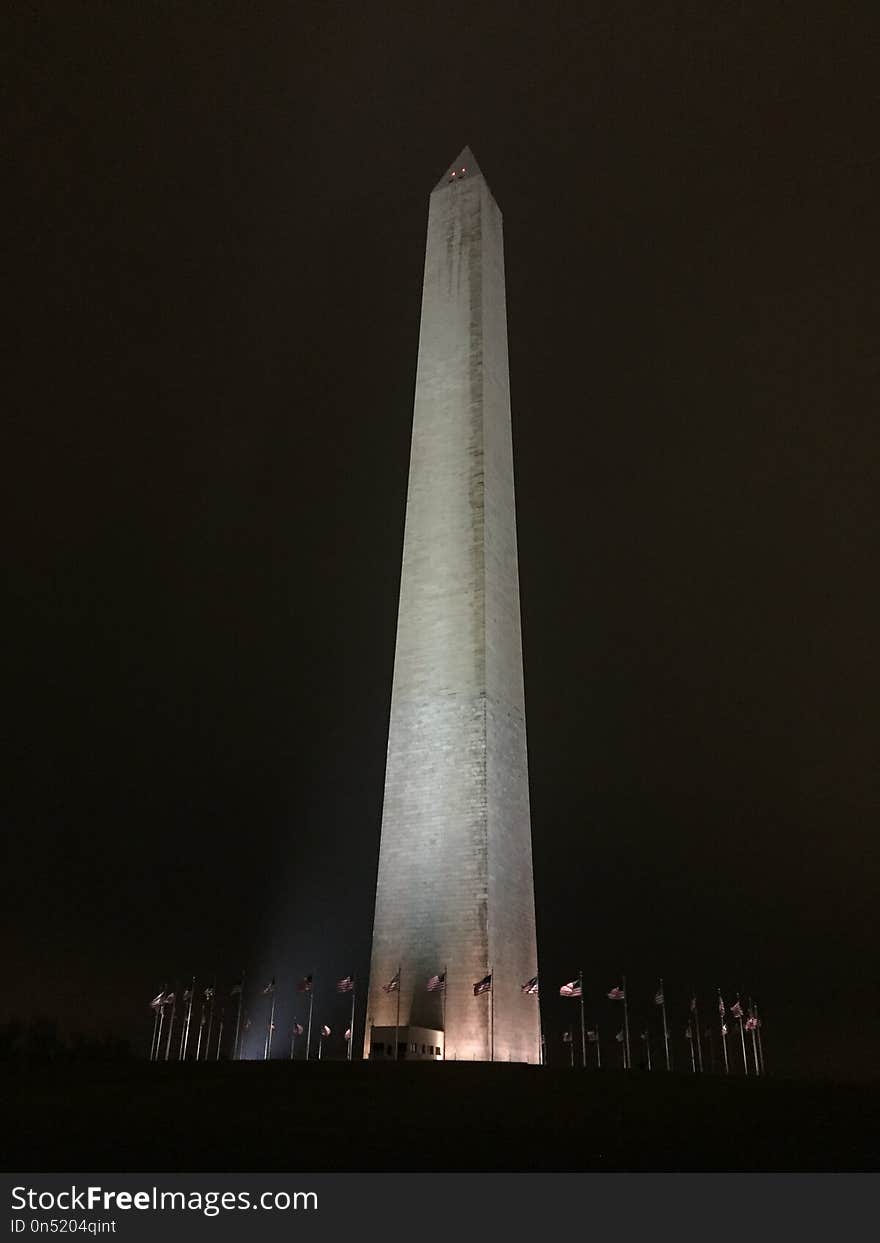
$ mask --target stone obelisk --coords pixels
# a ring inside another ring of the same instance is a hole
[[[444,1030],[446,1060],[540,1061],[538,1000],[520,987],[537,974],[536,945],[510,408],[502,216],[471,152],[466,147],[430,196],[412,438],[364,1054],[370,1057],[373,1029],[392,1030],[400,1055],[417,1054],[412,1029]],[[428,979],[446,971],[446,990],[428,991]],[[474,984],[492,973],[492,990],[474,996]],[[399,990],[386,991],[400,968]]]

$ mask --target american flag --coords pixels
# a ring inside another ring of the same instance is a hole
[[[165,992],[160,992],[150,1003],[150,1007],[158,1010],[163,1004],[165,996]]]
[[[355,985],[355,981],[353,976],[349,975],[337,981],[336,988],[339,993],[353,992]]]
[[[538,995],[539,977],[536,976],[521,985],[521,992],[528,995]]]
[[[446,972],[431,976],[427,982],[427,991],[445,991],[446,985]]]
[[[346,1042],[350,1040],[352,1033],[349,1027],[344,1034],[344,1038]]]
[[[301,1036],[304,1032],[304,1028],[299,1022],[294,1022],[293,1027],[293,1033],[295,1037]]]
[[[728,1033],[728,1029],[726,1024],[722,1022],[721,1027],[721,1032],[722,1036],[726,1037]]]
[[[308,975],[299,981],[297,985],[297,991],[303,993],[312,992],[313,979],[312,975]]]
[[[608,992],[607,997],[611,1000],[622,1000],[626,997],[624,991],[620,986],[616,986]]]
[[[743,1017],[743,1011],[739,1000],[736,1000],[732,1005],[730,1009],[731,1016],[738,1019]]]
[[[323,1025],[321,1034],[323,1038],[329,1037],[331,1034],[331,1029],[327,1025]]]
[[[662,987],[654,994],[654,1001],[655,1005],[662,1006],[665,1004],[665,1000],[664,993]]]
[[[719,1015],[723,1018],[726,1012],[725,1005],[722,997],[719,991],[718,1004]]]
[[[751,1031],[757,1030],[760,1025],[760,1021],[754,1016],[750,1016],[746,1021],[745,1025],[745,1029]]]
[[[490,973],[481,980],[475,983],[473,986],[474,997],[482,993],[490,991],[492,986],[492,974]]]
[[[399,990],[400,984],[400,969],[397,971],[389,983],[382,986],[383,990],[384,991],[389,994]]]
[[[204,996],[206,1000],[211,1000],[215,995],[215,989],[212,987],[207,987],[204,991]],[[274,977],[273,979],[273,987],[274,985]]]
[[[577,979],[569,982],[560,987],[559,992],[560,996],[577,998],[583,996],[582,979],[579,975]]]
[[[262,991],[262,995],[270,995],[274,993],[275,989],[275,978],[273,977],[269,983]],[[209,990],[206,990],[206,996],[208,996]]]

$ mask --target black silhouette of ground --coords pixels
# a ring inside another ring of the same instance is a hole
[[[36,1172],[433,1170],[490,1171],[743,1171],[862,1171],[880,1169],[880,1083],[839,1085],[828,1082],[610,1071],[588,1072],[512,1065],[325,1063],[152,1064],[135,1062],[3,1066],[0,1081],[7,1102],[3,1168]]]

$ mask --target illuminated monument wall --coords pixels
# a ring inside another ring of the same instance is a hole
[[[401,965],[400,1025],[442,1029],[440,993],[426,991],[427,978],[447,968],[446,1057],[538,1062],[540,1039],[537,1000],[519,989],[537,970],[510,410],[502,216],[469,150],[464,151],[430,196],[411,454],[364,1056],[370,1055],[371,1027],[394,1027],[399,998],[382,990]],[[495,996],[473,996],[473,984],[492,970]]]

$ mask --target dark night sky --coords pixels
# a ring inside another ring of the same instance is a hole
[[[9,840],[5,1011],[54,1013],[67,1025],[149,1039],[148,998],[173,978],[276,974],[284,990],[314,965],[323,979],[315,1012],[344,1027],[330,980],[368,966],[429,190],[464,144],[471,144],[504,214],[535,865],[545,1020],[554,1057],[571,1010],[551,994],[583,964],[590,1004],[628,971],[635,1014],[665,974],[679,1061],[688,989],[754,992],[765,1011],[768,1060],[776,1069],[877,1073],[878,713],[877,461],[880,24],[875,5],[629,2],[561,5],[243,5],[17,5],[3,36],[12,156],[10,248],[11,441],[4,455],[8,583],[6,836]]]

